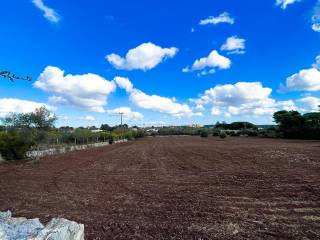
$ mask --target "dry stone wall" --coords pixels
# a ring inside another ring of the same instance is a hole
[[[79,150],[82,150],[90,148],[106,146],[110,144],[107,142],[101,142],[97,143],[84,145],[76,145],[60,147],[47,149],[45,150],[35,150],[27,152],[27,157],[30,158],[39,158],[50,155],[62,154],[68,152]],[[113,143],[117,144],[118,143],[127,142],[127,140],[125,139],[123,140],[116,141]]]

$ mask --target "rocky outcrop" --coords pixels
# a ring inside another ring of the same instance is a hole
[[[37,219],[27,219],[22,217],[20,218],[13,218],[10,211],[6,212],[0,212],[0,239],[3,240],[84,240],[84,225],[65,219],[61,218],[54,218],[45,226]]]

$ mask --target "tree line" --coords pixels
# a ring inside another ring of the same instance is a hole
[[[93,126],[88,128],[81,127],[75,128],[67,126],[56,128],[54,124],[57,122],[57,116],[44,107],[42,107],[30,113],[11,113],[2,119],[3,126],[0,126],[0,153],[2,157],[8,160],[19,159],[24,159],[28,150],[38,150],[47,149],[53,146],[70,144],[74,145],[81,144],[88,144],[100,142],[108,142],[111,144],[115,141],[125,139],[131,140],[131,139],[140,137],[143,135],[140,129],[129,128],[127,124],[111,127],[107,124],[103,124],[100,129]]]
[[[233,123],[218,122],[214,125],[206,127],[177,126],[146,129],[140,128],[135,126],[130,128],[127,124],[112,126],[103,123],[99,128],[92,126],[87,128],[83,127],[74,128],[67,126],[56,128],[54,124],[57,122],[57,116],[44,107],[42,107],[30,113],[12,113],[1,119],[3,126],[0,126],[0,154],[6,159],[22,159],[26,157],[26,152],[32,149],[46,149],[51,146],[65,144],[87,144],[99,142],[107,142],[112,143],[117,140],[124,139],[130,140],[148,135],[154,136],[159,135],[188,135],[205,137],[212,136],[219,136],[222,138],[229,136],[251,136],[279,138],[312,139],[320,139],[320,112],[311,112],[302,114],[297,111],[278,111],[273,114],[274,121],[277,125],[262,128],[250,122],[231,122]]]
[[[320,112],[313,112],[302,114],[297,111],[277,111],[273,116],[275,121],[278,125],[278,131],[281,137],[287,138],[304,139],[320,139]]]

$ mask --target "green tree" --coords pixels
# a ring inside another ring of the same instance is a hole
[[[229,129],[232,130],[236,130],[251,129],[257,129],[257,127],[253,124],[249,122],[234,122],[230,124],[229,125]]]
[[[100,128],[101,130],[106,131],[112,131],[113,129],[113,127],[112,127],[107,124],[102,124]]]
[[[320,125],[320,112],[309,112],[311,113],[307,113],[302,116],[304,119],[306,124],[311,126],[315,126]]]
[[[54,123],[55,123],[57,119],[56,115],[51,113],[46,107],[43,106],[35,110],[35,112],[30,113],[30,117],[32,125],[37,128],[42,129],[49,129],[53,127],[54,127]]]
[[[56,115],[52,114],[47,108],[43,106],[30,113],[11,113],[6,116],[3,120],[3,123],[7,126],[17,128],[30,128],[49,129],[55,126],[54,125],[54,124],[57,119]]]
[[[200,136],[204,138],[207,138],[209,135],[208,131],[204,130],[203,129],[200,133]]]
[[[275,112],[273,116],[275,121],[279,126],[279,131],[285,136],[283,137],[292,138],[298,138],[302,137],[302,131],[305,120],[302,116],[298,111],[289,111],[284,110],[276,112]]]
[[[281,111],[275,112],[273,116],[276,123],[279,124],[280,128],[289,129],[300,127],[303,123],[303,118],[299,112],[297,111],[289,111],[283,110]]]

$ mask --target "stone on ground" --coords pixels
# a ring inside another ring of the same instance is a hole
[[[27,219],[22,217],[20,218],[13,218],[11,212],[7,211],[8,212],[0,212],[0,239],[3,240],[84,240],[84,225],[65,219],[61,218],[54,218],[44,227],[38,219]]]

